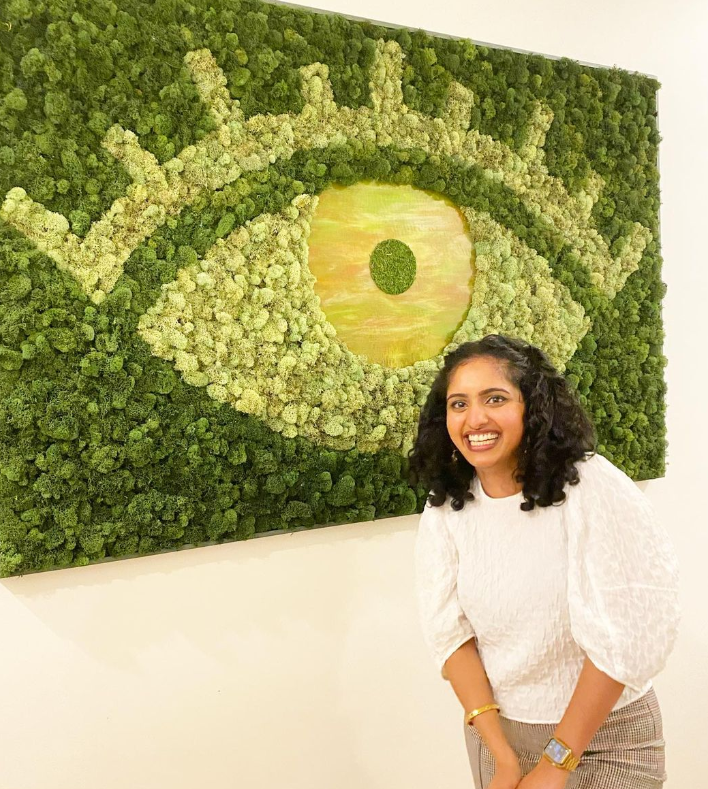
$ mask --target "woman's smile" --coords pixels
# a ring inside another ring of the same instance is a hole
[[[468,433],[465,436],[469,444],[470,449],[476,452],[481,451],[485,451],[495,446],[500,436],[499,432],[486,432],[481,434]]]

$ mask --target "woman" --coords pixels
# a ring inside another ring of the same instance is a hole
[[[448,356],[421,413],[417,440],[411,455],[411,472],[431,490],[416,541],[416,569],[422,628],[435,660],[464,708],[466,741],[476,789],[657,789],[665,780],[661,714],[650,679],[661,670],[673,645],[678,619],[676,558],[664,530],[657,524],[647,499],[624,473],[594,451],[594,429],[565,381],[539,349],[518,340],[494,335],[461,346]]]

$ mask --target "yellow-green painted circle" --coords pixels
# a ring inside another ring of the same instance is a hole
[[[389,367],[402,367],[440,354],[464,319],[469,307],[474,273],[474,250],[467,223],[458,208],[449,200],[413,187],[363,182],[349,187],[332,187],[321,192],[312,221],[308,246],[308,267],[316,279],[315,289],[327,318],[349,349],[370,361]],[[393,239],[408,247],[414,257],[416,267],[414,280],[404,292],[397,294],[384,293],[371,278],[370,260],[372,252],[382,242]]]
[[[416,262],[414,254],[406,244],[396,239],[388,239],[379,243],[372,252],[369,262],[371,277],[380,290],[390,295],[400,295],[410,288],[416,277]]]

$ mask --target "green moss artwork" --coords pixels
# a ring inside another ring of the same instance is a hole
[[[637,480],[664,474],[665,440],[657,159],[656,80],[616,69],[598,68],[253,0],[34,0],[9,0],[0,10],[0,576],[14,575],[321,525],[366,520],[420,512],[426,491],[408,486],[407,461],[421,407],[446,350],[494,331],[518,336],[542,346],[565,375],[596,422],[600,451]]]

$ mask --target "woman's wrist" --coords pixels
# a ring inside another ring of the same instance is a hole
[[[554,787],[565,786],[565,784],[572,774],[571,772],[558,768],[542,757],[535,766],[535,771],[540,775],[545,777],[549,785]]]
[[[512,767],[520,765],[517,755],[510,745],[507,743],[498,745],[493,749],[489,749],[493,757],[497,767]]]
[[[466,724],[476,730],[494,759],[496,764],[518,764],[518,757],[507,739],[501,726],[498,710],[494,710],[475,717],[472,722]]]

